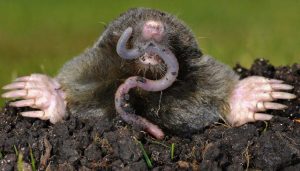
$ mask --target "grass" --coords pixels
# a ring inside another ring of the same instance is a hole
[[[300,47],[300,22],[299,15],[300,1],[284,1],[276,0],[254,1],[244,1],[234,0],[230,1],[210,0],[196,1],[198,0],[183,1],[179,0],[145,1],[134,0],[113,2],[97,0],[79,1],[80,0],[69,1],[47,0],[43,1],[35,0],[28,1],[24,0],[17,0],[13,1],[0,1],[0,87],[9,82],[15,77],[32,73],[44,73],[54,76],[66,61],[83,51],[86,47],[91,46],[103,30],[103,23],[107,23],[129,8],[142,6],[160,9],[171,13],[186,22],[194,32],[203,51],[232,66],[237,62],[249,66],[254,58],[261,57],[268,58],[274,65],[284,65],[299,61]]]
[[[20,153],[15,145],[13,145],[14,150],[16,155],[18,159],[17,162],[17,169],[18,171],[22,171],[24,166],[23,155],[21,151]],[[29,145],[30,154],[30,158],[31,166],[32,171],[36,171],[36,165],[35,160],[31,146]],[[2,155],[1,150],[0,152],[0,158],[1,160],[3,156]]]
[[[160,141],[150,139],[146,138],[146,139],[148,142],[162,146],[166,148],[171,148],[169,146],[165,144]]]
[[[16,146],[14,144],[13,146],[14,150],[17,157],[17,170],[19,171],[23,171],[23,166],[24,164],[23,159],[23,155],[20,151],[20,154]]]
[[[17,170],[19,171],[23,171],[24,169],[23,170],[24,167],[23,154],[21,153],[16,156],[18,156],[17,165]]]
[[[143,154],[145,160],[148,167],[148,168],[152,169],[150,168],[154,168],[153,167],[152,163],[147,153],[144,148],[142,143],[141,142],[137,140],[138,144],[139,144]]]
[[[175,159],[174,158],[175,147],[175,143],[172,143],[171,146],[171,160]]]
[[[265,125],[264,129],[263,129],[262,133],[265,133],[267,131],[269,124],[268,126],[268,121],[263,121]]]
[[[29,144],[30,154],[30,158],[32,171],[36,171],[36,167],[35,160],[31,146]]]
[[[13,145],[14,150],[17,157],[19,154],[19,153],[15,145]]]

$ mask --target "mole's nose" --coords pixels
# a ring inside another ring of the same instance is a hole
[[[150,20],[146,22],[145,23],[143,26],[142,30],[142,34],[143,38],[147,40],[149,39],[153,39],[157,41],[161,41],[162,38],[164,34],[164,27],[163,23],[159,21]]]

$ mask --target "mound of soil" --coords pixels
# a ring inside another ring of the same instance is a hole
[[[1,170],[29,169],[52,170],[79,170],[83,171],[94,170],[177,170],[244,170],[248,168],[270,170],[300,170],[300,123],[295,122],[295,118],[299,117],[300,113],[300,64],[295,64],[291,66],[275,67],[263,59],[255,61],[250,69],[246,69],[238,65],[233,69],[243,77],[254,75],[259,75],[271,78],[280,79],[296,87],[291,91],[299,97],[292,101],[279,101],[289,106],[287,110],[267,112],[276,115],[270,122],[259,122],[246,124],[237,128],[231,128],[220,122],[189,138],[183,138],[169,135],[162,141],[157,141],[146,134],[132,129],[118,118],[113,121],[98,118],[82,119],[71,117],[63,123],[53,125],[47,122],[36,119],[24,118],[17,114],[27,108],[12,108],[6,105],[0,113],[0,166]],[[145,153],[147,154],[151,162],[147,164]]]

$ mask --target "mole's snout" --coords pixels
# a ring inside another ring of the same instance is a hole
[[[159,42],[160,41],[162,40],[164,33],[164,27],[163,23],[159,21],[149,20],[148,21],[147,20],[143,26],[142,31],[142,35],[145,40],[153,39]]]
[[[135,47],[131,49],[127,49],[126,45],[131,35],[133,30],[132,27],[128,27],[122,34],[119,40],[118,41],[116,48],[116,50],[119,56],[124,59],[135,59],[139,57],[141,57],[146,54],[150,54],[145,56],[147,60],[148,59],[152,60],[154,59],[155,61],[149,61],[151,62],[149,64],[153,63],[154,64],[158,64],[155,62],[159,62],[160,61],[156,61],[157,60],[157,58],[152,58],[152,57],[157,56],[161,56],[161,55],[166,53],[165,50],[165,48],[160,46],[160,45],[152,41],[151,40],[148,44],[147,42],[143,47]],[[156,53],[159,52],[159,54]]]

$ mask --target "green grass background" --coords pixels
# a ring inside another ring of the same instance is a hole
[[[205,53],[213,56],[223,62],[232,66],[238,62],[248,67],[256,57],[263,57],[269,59],[274,65],[285,65],[300,61],[300,1],[292,0],[288,1],[276,0],[201,0],[123,0],[112,0],[108,1],[94,0],[72,0],[68,1],[56,0],[0,0],[0,87],[6,84],[16,77],[33,73],[45,73],[54,76],[65,62],[93,44],[104,28],[104,24],[114,19],[121,13],[132,7],[150,7],[160,9],[172,13],[184,21],[194,32],[199,42],[201,48]],[[1,98],[0,103],[4,103]]]

